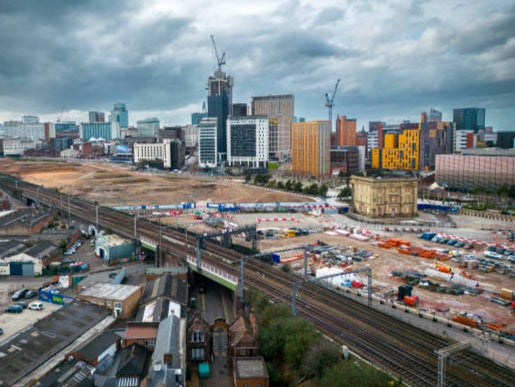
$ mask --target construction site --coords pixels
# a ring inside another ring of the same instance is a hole
[[[306,202],[310,199],[302,195],[270,190],[225,178],[209,178],[185,174],[142,173],[107,164],[89,163],[45,163],[4,160],[4,171],[18,176],[32,183],[55,189],[67,194],[76,195],[104,206],[143,205],[152,206],[194,202],[198,204],[196,208],[159,214],[159,219],[164,225],[185,227],[188,231],[199,232],[227,227],[233,228],[256,225],[258,232],[258,250],[272,254],[276,251],[290,248],[290,252],[276,253],[273,260],[277,266],[289,265],[290,269],[301,272],[305,270],[314,277],[341,271],[343,277],[335,277],[334,287],[366,290],[367,280],[363,273],[344,276],[345,272],[370,268],[372,273],[372,292],[386,303],[393,303],[460,323],[467,327],[489,330],[510,338],[515,334],[515,313],[512,305],[515,280],[509,253],[495,260],[485,255],[494,245],[508,253],[515,249],[509,235],[515,228],[515,223],[455,214],[450,215],[456,228],[438,227],[438,214],[421,212],[415,220],[421,224],[437,224],[430,228],[419,226],[402,226],[394,227],[357,221],[334,211],[314,211],[300,208],[288,213],[246,211],[218,212],[206,203],[243,203]],[[232,243],[246,245],[244,237],[234,236]],[[305,246],[311,246],[307,252],[307,269],[304,265]]]

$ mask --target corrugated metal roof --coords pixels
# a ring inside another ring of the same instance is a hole
[[[87,297],[92,297],[102,299],[118,300],[122,301],[126,299],[131,295],[140,289],[140,286],[132,285],[117,284],[99,283],[95,283],[90,286],[81,292],[78,296]]]

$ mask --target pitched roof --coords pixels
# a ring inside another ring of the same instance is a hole
[[[117,377],[124,376],[138,375],[142,375],[147,365],[147,352],[146,348],[138,344],[133,344],[123,349],[122,356],[116,375]]]
[[[146,283],[141,302],[142,306],[143,305],[159,297],[166,297],[174,299],[184,305],[187,303],[188,287],[187,281],[183,279],[167,273],[149,281]]]
[[[95,360],[108,348],[113,344],[120,340],[120,336],[119,336],[110,330],[107,330],[96,336],[81,348],[77,351],[90,360]]]

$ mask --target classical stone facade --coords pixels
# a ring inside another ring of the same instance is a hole
[[[417,213],[417,201],[418,179],[409,177],[371,177],[351,176],[352,192],[352,204],[354,212],[367,217],[373,218],[396,217],[414,217]]]

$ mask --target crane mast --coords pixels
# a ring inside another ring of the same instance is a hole
[[[334,89],[331,95],[328,93],[325,94],[326,100],[325,106],[328,107],[328,112],[329,120],[331,123],[331,130],[332,128],[332,110],[334,106],[334,101],[339,83],[341,79],[338,79],[334,87]]]
[[[225,59],[225,52],[223,52],[221,57],[219,56],[217,48],[214,37],[214,35],[210,35],[210,36],[214,50],[217,61],[218,70],[222,71],[221,70],[221,66],[226,64]]]

